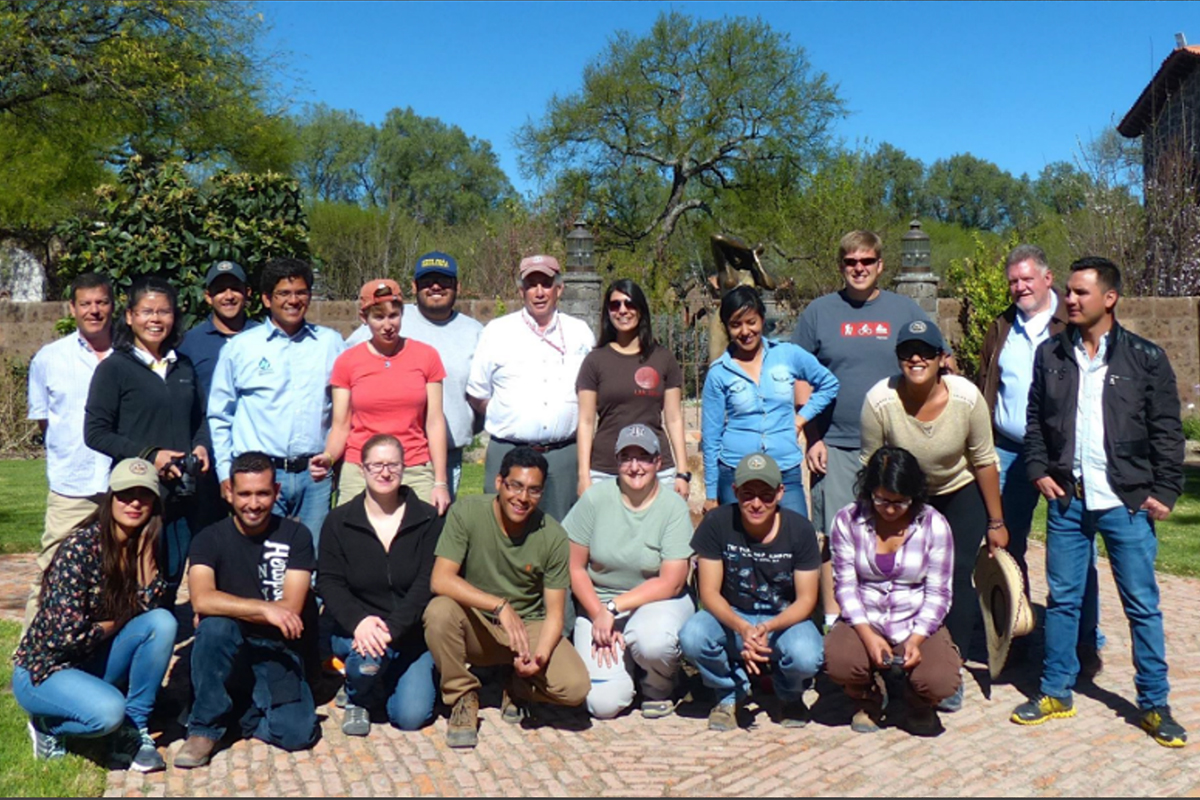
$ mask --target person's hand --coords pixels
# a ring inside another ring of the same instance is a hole
[[[269,624],[280,630],[286,639],[298,639],[302,633],[304,626],[300,617],[288,609],[277,603],[270,602],[264,608],[263,615]]]
[[[806,418],[798,414],[794,418],[795,431],[797,443],[799,443],[804,433],[804,429],[808,422]]]
[[[592,622],[592,635],[593,643],[606,647],[612,644],[615,622],[615,617],[606,607],[602,607],[600,611]]]
[[[703,506],[703,513],[706,514],[719,507],[720,503],[718,499],[705,499]]]
[[[1052,501],[1065,496],[1066,492],[1049,476],[1044,476],[1036,481],[1035,485],[1040,493],[1049,501]]]
[[[200,463],[202,473],[208,473],[210,466],[210,461],[207,449],[202,445],[198,445],[191,451]]]
[[[499,614],[498,621],[505,632],[509,642],[509,647],[517,658],[527,659],[531,655],[527,631],[523,622],[511,604],[506,603]]]
[[[889,666],[893,653],[891,646],[882,636],[872,631],[864,636],[860,634],[872,664],[881,669]]]
[[[536,675],[543,670],[548,660],[545,656],[539,653],[534,654],[516,655],[513,660],[513,664],[514,670],[519,677],[528,679]]]
[[[379,658],[383,656],[392,638],[388,627],[382,618],[372,615],[364,618],[355,628],[352,648],[361,655]]]
[[[170,464],[171,461],[178,458],[182,458],[185,454],[180,451],[170,450],[165,448],[157,451],[154,461],[154,466],[163,480],[167,480],[180,477],[182,472],[175,466]]]
[[[760,674],[759,664],[769,663],[771,651],[769,644],[769,635],[764,625],[760,623],[757,625],[744,627],[741,635],[743,644],[741,654],[747,672],[755,675]]]
[[[674,482],[674,491],[681,496],[684,500],[688,500],[690,496],[690,482],[677,475]]]
[[[1154,520],[1159,521],[1166,520],[1171,513],[1171,509],[1161,502],[1153,497],[1148,497],[1139,508],[1146,510],[1149,517]]]
[[[581,497],[593,483],[591,479],[590,475],[579,475],[577,482],[577,496]]]
[[[593,657],[598,664],[603,667],[614,667],[621,663],[622,655],[626,645],[622,633],[618,631],[613,633],[610,644],[606,645],[599,645],[593,639],[592,651]]]
[[[220,482],[220,489],[222,497],[226,503],[232,505],[232,498],[231,479],[226,479]]]
[[[106,639],[110,638],[119,630],[120,626],[113,620],[106,620],[95,623],[101,628],[103,636]]]
[[[905,670],[911,671],[921,663],[921,657],[920,642],[916,641],[916,635],[914,634],[905,641],[902,646],[903,650],[904,662],[903,666]]]
[[[827,461],[827,447],[823,439],[809,444],[805,459],[805,463],[811,473],[821,475],[826,474],[828,466]]]
[[[443,516],[451,503],[451,497],[447,486],[435,485],[431,493],[431,503],[435,508],[439,516]]]
[[[996,549],[1006,548],[1009,542],[1009,532],[1004,524],[1000,524],[998,527],[992,528],[989,526],[987,533],[987,538],[989,557],[994,557]]]
[[[323,481],[329,475],[332,468],[332,460],[328,453],[322,452],[309,458],[308,471],[312,480],[315,482]]]

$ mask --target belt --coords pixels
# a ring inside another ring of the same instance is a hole
[[[289,473],[300,473],[306,471],[308,467],[310,459],[318,454],[313,454],[304,456],[290,457],[283,457],[267,456],[276,469]]]
[[[560,449],[575,444],[576,438],[574,435],[566,439],[553,442],[538,443],[505,439],[500,437],[492,436],[491,439],[499,443],[515,446],[523,446],[528,447],[539,453]]]
[[[1081,501],[1085,501],[1085,493],[1082,476],[1074,484],[1074,494],[1075,498]]]

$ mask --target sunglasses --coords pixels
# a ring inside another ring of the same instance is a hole
[[[941,351],[929,345],[921,343],[915,344],[906,344],[897,348],[896,353],[899,360],[904,361],[908,361],[915,355],[924,361],[928,361],[937,357]]]
[[[636,312],[637,310],[632,300],[626,299],[615,299],[609,299],[607,308],[609,312],[616,313],[626,308]]]
[[[850,257],[845,257],[841,260],[844,267],[853,267],[860,264],[863,266],[869,267],[875,265],[880,259],[877,257],[870,257],[858,259]]]

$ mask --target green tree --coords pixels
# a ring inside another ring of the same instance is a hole
[[[586,210],[609,237],[630,246],[647,239],[652,242],[655,268],[664,262],[669,241],[684,217],[708,206],[711,198],[739,187],[747,169],[779,161],[800,165],[829,150],[829,127],[844,114],[844,105],[826,74],[812,71],[804,51],[760,19],[732,18],[706,22],[672,11],[661,14],[645,37],[618,31],[604,52],[585,67],[581,90],[566,97],[553,96],[542,120],[524,125],[516,136],[524,175],[553,182],[565,173],[584,178],[587,185]],[[642,213],[630,220],[627,204],[632,197]]]
[[[925,206],[925,167],[920,160],[910,157],[902,150],[886,142],[879,145],[875,151],[865,157],[865,164],[878,190],[877,203],[888,207],[896,218],[909,219],[919,216]]]
[[[307,107],[296,121],[297,159],[293,169],[310,201],[361,203],[365,205],[379,205],[376,177],[376,155],[379,133],[375,127],[361,121],[356,113],[331,108],[323,103]]]
[[[1017,179],[993,163],[967,153],[936,161],[929,169],[926,184],[927,211],[939,221],[954,223],[967,227],[987,231],[997,231],[1027,221],[1030,204],[1030,188],[1027,181]]]
[[[953,345],[957,365],[968,378],[974,379],[978,375],[981,349],[988,328],[997,315],[1004,311],[1011,302],[1004,265],[1005,255],[1020,243],[1015,234],[1000,246],[987,243],[979,232],[973,232],[975,252],[966,258],[952,260],[946,276],[961,301],[960,320],[963,332],[961,340]]]

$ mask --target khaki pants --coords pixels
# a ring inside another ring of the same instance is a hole
[[[410,487],[419,499],[427,503],[431,503],[434,480],[434,472],[430,461],[423,464],[404,468],[402,484]],[[337,506],[345,504],[366,489],[366,482],[361,465],[346,462],[342,464],[338,488]]]
[[[37,560],[38,572],[36,580],[30,587],[23,627],[28,628],[38,610],[42,576],[48,568],[58,548],[74,528],[96,510],[103,494],[87,497],[72,497],[61,495],[51,491],[47,498],[43,537],[41,541],[41,547]]]
[[[444,702],[451,707],[464,695],[481,687],[480,681],[470,671],[467,665],[480,666],[511,665],[513,657],[508,638],[502,626],[477,609],[466,609],[450,598],[442,596],[433,599],[427,607],[424,616],[426,642],[441,675],[441,688]],[[552,652],[550,660],[542,672],[528,679],[513,676],[511,690],[516,699],[576,707],[586,700],[591,684],[587,668],[569,641],[561,638]],[[538,642],[543,620],[525,620],[524,624],[531,646]]]
[[[853,627],[839,620],[825,638],[825,663],[827,675],[836,683],[842,686],[847,695],[866,704],[877,712],[881,704],[881,696],[875,680],[874,668],[860,637]],[[955,693],[961,680],[959,670],[963,661],[944,626],[920,645],[921,661],[909,674],[909,685],[913,693],[924,703],[933,706]]]

